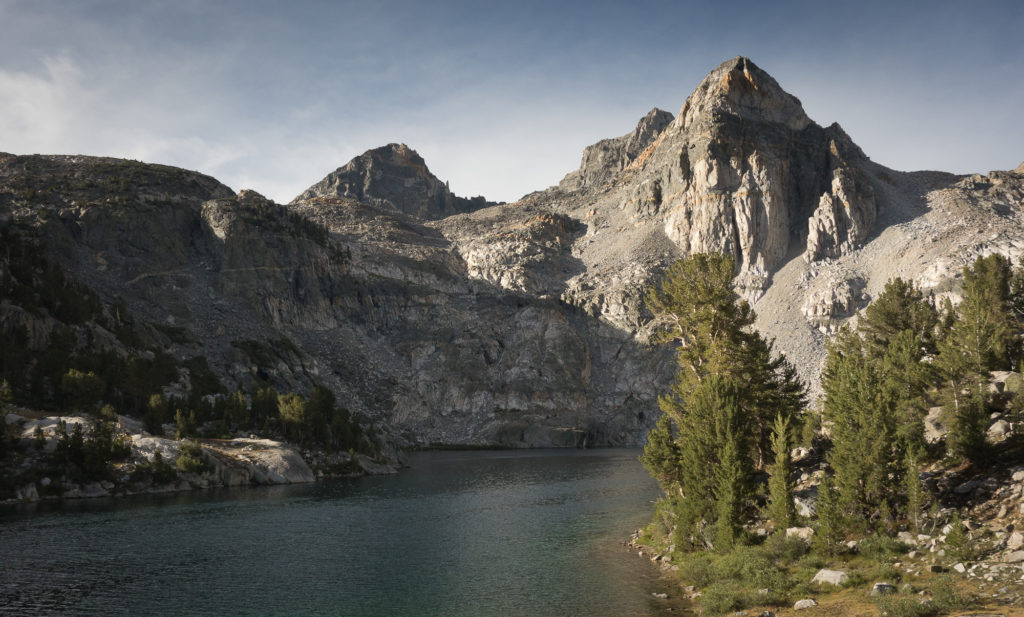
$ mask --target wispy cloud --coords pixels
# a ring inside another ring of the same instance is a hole
[[[809,115],[824,125],[838,120],[875,160],[900,168],[941,168],[964,172],[1015,166],[1023,157],[1024,127],[1015,116],[1024,92],[1020,69],[1012,64],[1023,52],[1024,9],[1010,1],[967,6],[940,0],[924,10],[869,1],[838,8],[814,2],[747,3],[603,2],[545,4],[531,0],[488,7],[469,2],[424,3],[396,0],[362,3],[191,2],[157,3],[91,1],[43,3],[0,0],[0,150],[123,156],[199,169],[236,188],[253,188],[283,202],[363,150],[399,140],[419,150],[433,170],[459,193],[508,200],[547,186],[578,165],[582,147],[599,139],[624,133],[653,105],[677,112],[686,96],[715,64],[738,54],[749,55],[805,102]],[[976,10],[990,17],[969,19]]]

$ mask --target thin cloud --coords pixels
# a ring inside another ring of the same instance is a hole
[[[0,3],[0,151],[74,153],[129,157],[201,170],[236,189],[251,188],[284,202],[364,150],[392,142],[407,142],[456,193],[509,201],[554,183],[577,166],[584,145],[627,132],[654,105],[675,113],[704,74],[737,53],[750,56],[804,102],[810,117],[825,125],[837,120],[875,161],[902,169],[929,167],[961,172],[1013,167],[1023,158],[1024,129],[1013,115],[1024,90],[1015,61],[1023,50],[1024,9],[1012,2],[984,2],[982,9],[950,2],[934,2],[926,12],[869,2],[832,9],[815,2],[739,3],[724,12],[720,4],[643,2],[628,6],[615,3],[509,4],[486,10],[472,3],[383,1],[370,4],[239,2],[118,3],[114,2]],[[985,10],[992,19],[965,19],[975,10]]]

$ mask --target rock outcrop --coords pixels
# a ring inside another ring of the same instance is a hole
[[[707,76],[646,155],[637,159],[632,203],[639,218],[655,217],[664,222],[665,234],[686,254],[697,252],[722,252],[735,256],[739,272],[738,283],[745,296],[755,300],[769,283],[773,272],[806,241],[809,258],[836,257],[857,247],[872,229],[876,207],[871,190],[853,167],[865,157],[837,124],[824,129],[808,119],[798,99],[783,91],[776,80],[742,56],[721,65]]]
[[[569,191],[600,187],[613,179],[637,159],[674,119],[670,112],[654,108],[643,117],[632,132],[617,138],[605,139],[585,148],[579,169],[567,175],[560,184],[560,188]]]
[[[296,450],[280,442],[267,439],[254,439],[238,438],[231,440],[208,440],[202,443],[204,458],[213,468],[213,472],[224,486],[288,484],[313,482],[315,477],[311,469]]]
[[[454,196],[446,184],[437,179],[428,169],[423,159],[413,150],[404,144],[390,144],[366,152],[330,174],[301,194],[295,201],[308,200],[320,197],[345,198],[368,204],[380,209],[404,213],[424,219],[436,219],[462,212],[467,212],[491,205],[482,196],[470,199]]]

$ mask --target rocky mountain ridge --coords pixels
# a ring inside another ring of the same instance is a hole
[[[642,443],[674,371],[671,351],[648,345],[650,318],[642,304],[643,291],[666,265],[691,252],[724,251],[737,257],[738,290],[755,305],[760,330],[771,336],[816,392],[826,334],[867,304],[891,276],[904,276],[932,293],[956,295],[959,267],[980,254],[1001,252],[1016,260],[1024,251],[1024,168],[978,176],[893,171],[872,162],[837,124],[822,128],[807,117],[798,101],[749,60],[740,56],[711,71],[676,115],[652,109],[631,133],[587,147],[579,169],[554,186],[507,205],[455,197],[412,149],[396,143],[364,153],[282,207],[249,190],[235,194],[213,179],[193,172],[110,159],[0,155],[0,224],[38,238],[55,259],[109,303],[121,301],[142,324],[145,338],[179,356],[203,355],[219,377],[244,387],[259,378],[305,392],[316,382],[331,388],[343,404],[394,429],[406,443],[520,446],[565,446]],[[37,332],[37,346],[46,346],[46,318],[0,302],[0,324],[5,335],[21,327]]]

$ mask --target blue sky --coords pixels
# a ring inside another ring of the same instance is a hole
[[[1013,168],[1024,160],[1024,2],[856,2],[833,7],[827,2],[426,2],[395,1],[333,2],[98,1],[0,0],[0,152],[105,154],[181,166],[211,174],[235,189],[251,188],[284,202],[364,150],[391,142],[407,142],[457,194],[509,201],[555,183],[578,165],[582,148],[599,139],[627,133],[652,106],[677,113],[688,95],[711,69],[735,55],[749,56],[803,102],[808,115],[823,126],[837,120],[872,159],[898,169],[939,169],[964,173]]]

